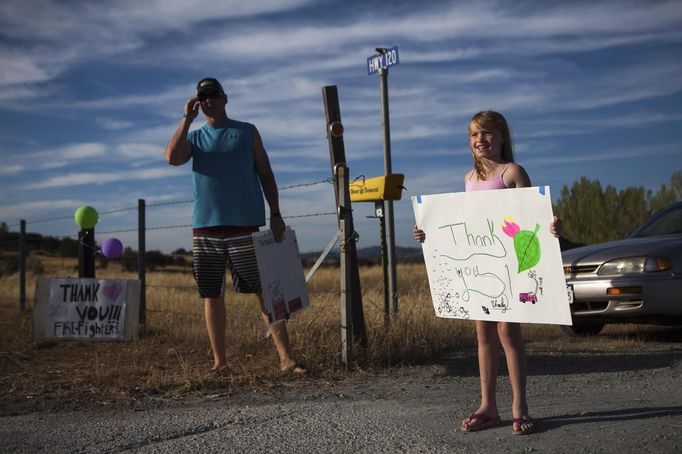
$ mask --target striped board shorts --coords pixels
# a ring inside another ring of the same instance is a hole
[[[221,226],[219,227],[197,228],[193,229],[193,274],[198,286],[200,297],[205,298],[217,298],[223,295],[225,288],[225,269],[229,268],[235,290],[240,293],[261,293],[261,286],[257,262],[251,233],[259,231],[258,227],[243,227]]]

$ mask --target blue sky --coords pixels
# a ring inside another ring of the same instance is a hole
[[[405,185],[409,190],[395,205],[397,245],[412,246],[410,194],[463,191],[462,175],[472,164],[465,131],[471,114],[487,108],[504,113],[512,128],[518,162],[526,168],[535,185],[551,185],[554,200],[562,187],[584,176],[616,187],[641,186],[654,190],[682,166],[682,3],[678,1],[601,1],[573,2],[529,1],[413,2],[272,0],[268,1],[68,1],[4,0],[0,5],[0,191],[0,219],[16,229],[20,218],[28,221],[28,231],[52,235],[75,235],[77,228],[71,219],[32,223],[48,219],[69,217],[79,205],[90,204],[102,212],[121,211],[102,215],[96,231],[109,232],[135,228],[137,198],[158,206],[147,209],[148,228],[190,224],[192,203],[178,203],[192,198],[190,165],[173,168],[163,161],[164,146],[182,116],[184,101],[193,94],[196,81],[209,75],[221,79],[229,95],[228,116],[258,125],[280,187],[319,181],[331,176],[321,90],[326,84],[338,86],[347,160],[352,176],[384,173],[378,76],[367,76],[366,61],[376,47],[399,47],[400,63],[388,71],[393,171],[406,174]],[[284,217],[334,212],[333,186],[323,183],[280,191],[281,209]],[[297,234],[302,252],[322,249],[337,229],[334,215],[287,218]],[[191,231],[185,227],[149,230],[146,248],[167,251],[191,247]],[[379,231],[371,203],[353,206],[360,247],[379,244]],[[127,246],[138,248],[135,232],[121,232],[97,237],[117,237]],[[194,126],[204,123],[201,114]]]

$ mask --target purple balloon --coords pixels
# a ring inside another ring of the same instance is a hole
[[[103,242],[101,247],[102,253],[105,257],[112,259],[118,258],[122,254],[123,250],[123,245],[118,239],[114,238],[109,238]]]

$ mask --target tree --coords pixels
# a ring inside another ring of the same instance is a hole
[[[138,254],[129,247],[126,247],[123,252],[122,256],[120,258],[122,268],[126,271],[138,271],[138,262],[137,258]]]
[[[614,187],[608,187],[606,192],[603,191],[599,181],[592,181],[582,176],[570,189],[566,186],[563,187],[554,211],[561,217],[564,225],[564,235],[572,241],[589,244],[604,241],[607,226],[612,224],[612,219],[616,216],[613,212],[613,205],[617,197]]]
[[[682,201],[682,171],[677,171],[672,176],[670,182],[670,188],[663,183],[655,194],[649,191],[647,195],[647,200],[650,211],[655,212],[677,201]]]
[[[673,173],[669,186],[661,185],[657,192],[647,191],[641,187],[629,187],[619,191],[609,185],[604,190],[598,180],[592,181],[583,176],[569,188],[565,185],[562,189],[554,210],[563,220],[565,237],[574,242],[590,244],[620,239],[625,237],[654,213],[660,209],[682,199],[682,171]]]
[[[71,257],[78,257],[79,253],[79,241],[71,238],[66,237],[62,239],[59,249],[59,253],[60,257],[64,258]]]

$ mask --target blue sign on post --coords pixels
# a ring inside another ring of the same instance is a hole
[[[399,57],[398,46],[388,49],[384,53],[377,55],[371,56],[367,58],[368,76],[378,72],[381,69],[390,67],[399,63]]]

